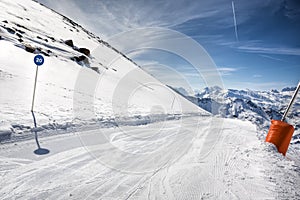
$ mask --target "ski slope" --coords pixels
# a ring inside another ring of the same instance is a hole
[[[14,1],[4,0],[0,2],[0,88],[1,92],[0,99],[1,110],[0,133],[0,141],[2,135],[17,140],[32,132],[33,120],[30,112],[36,66],[34,64],[33,59],[36,54],[42,54],[45,58],[45,62],[39,69],[34,109],[38,127],[37,131],[42,132],[71,129],[90,124],[96,124],[110,122],[123,124],[130,119],[138,119],[146,121],[154,121],[163,119],[169,116],[196,114],[209,115],[209,113],[192,104],[188,101],[145,72],[123,54],[96,36],[69,19],[31,0],[18,0]],[[79,52],[80,48],[88,49],[90,54]],[[73,46],[67,43],[67,41],[72,40]],[[29,52],[29,47],[33,48],[34,52]],[[81,57],[85,59],[81,61],[75,61]]]
[[[136,64],[98,37],[61,15],[33,1],[27,0],[0,0],[0,7],[0,130],[0,135],[8,136],[8,142],[0,144],[0,199],[230,199],[297,199],[300,195],[297,187],[300,183],[299,156],[296,152],[288,154],[287,158],[278,154],[272,145],[265,144],[257,139],[255,126],[247,122],[212,117],[209,113],[191,103],[139,68]],[[35,71],[33,59],[37,53],[45,55],[45,64],[39,68],[35,109],[38,127],[33,129],[33,121],[30,111]],[[41,147],[50,150],[48,154],[38,155],[33,152],[37,149],[34,139],[34,132],[38,133]],[[90,56],[79,52],[79,48],[89,48]],[[84,60],[77,62],[74,57],[86,56]],[[74,47],[65,44],[67,40],[73,40]],[[32,53],[25,50],[28,45],[35,49]]]
[[[294,162],[275,154],[274,148],[257,140],[254,125],[237,120],[204,117],[198,118],[184,118],[186,119],[151,124],[141,127],[137,126],[127,127],[131,132],[116,128],[100,129],[91,131],[41,138],[41,146],[50,150],[50,154],[40,156],[32,153],[36,146],[35,141],[26,141],[15,144],[2,145],[0,153],[1,169],[0,193],[1,199],[79,199],[297,199],[300,194],[296,187],[300,184],[299,173],[299,168]],[[224,128],[219,129],[220,125]]]

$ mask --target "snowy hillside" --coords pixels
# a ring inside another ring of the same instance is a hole
[[[233,89],[223,90],[218,87],[213,87],[209,88],[205,88],[194,96],[186,97],[190,100],[204,109],[215,115],[228,118],[236,118],[249,121],[257,125],[261,131],[258,135],[259,137],[264,138],[269,128],[271,119],[281,119],[284,112],[296,88],[284,88],[280,91],[275,90],[269,91],[234,90]],[[294,125],[295,129],[294,135],[291,144],[300,144],[300,99],[298,95],[286,119],[290,124]],[[294,146],[300,150],[300,145]]]
[[[167,118],[171,119],[177,116],[192,113],[208,115],[208,114],[174,92],[139,68],[134,62],[99,38],[69,19],[31,0],[1,0],[0,5],[0,101],[1,109],[0,136],[5,139],[11,137],[22,137],[32,131],[33,123],[30,111],[36,67],[33,62],[34,55],[39,54],[45,56],[45,63],[39,69],[37,88],[34,111],[36,115],[38,126],[37,131],[58,130],[63,130],[89,124],[97,124],[101,126],[109,126],[116,123],[125,124],[132,119],[137,123],[145,123]]]

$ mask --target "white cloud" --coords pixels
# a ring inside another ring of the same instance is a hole
[[[230,87],[234,89],[243,89],[248,88],[252,90],[263,91],[263,90],[266,91],[273,89],[278,89],[286,87],[289,84],[285,82],[250,82],[245,82],[239,81],[241,82],[231,82]]]
[[[277,46],[266,46],[263,41],[236,42],[231,41],[224,37],[223,32],[217,32],[211,35],[206,31],[201,32],[203,25],[211,26],[216,29],[223,28],[234,28],[231,1],[225,0],[203,1],[185,0],[161,0],[153,1],[141,0],[137,1],[127,0],[111,0],[107,1],[91,0],[66,0],[62,1],[38,0],[45,3],[50,7],[71,18],[109,42],[113,46],[125,53],[130,53],[122,50],[124,46],[125,48],[138,50],[130,55],[138,58],[148,47],[161,45],[162,46],[166,45],[169,41],[169,37],[158,32],[149,32],[139,35],[129,35],[113,42],[110,39],[117,34],[125,31],[148,27],[154,27],[173,28],[176,26],[193,34],[193,38],[202,38],[203,41],[213,41],[214,44],[223,45],[244,52],[262,54],[263,57],[274,60],[279,59],[273,54],[282,55],[300,55],[300,49]],[[257,10],[270,5],[276,11],[281,7],[282,0],[277,1],[269,0],[262,1],[260,0],[241,0],[235,1],[236,17],[238,26],[257,14]],[[219,67],[217,70],[209,65],[209,68],[201,67],[201,71],[211,84],[214,82],[214,77],[229,77],[241,68],[223,67]],[[192,72],[186,71],[185,76],[196,79],[198,75]],[[182,24],[196,19],[205,19],[196,24],[188,25],[190,23]],[[194,58],[200,57],[193,49],[188,55]],[[182,48],[178,44],[170,45],[171,49],[176,47]],[[192,33],[195,28],[201,33]],[[222,81],[218,79],[218,83],[222,85]],[[259,78],[257,73],[254,78]],[[170,38],[174,41],[174,38]]]
[[[263,55],[263,54],[259,56],[266,58],[277,61],[286,62],[286,61],[273,56],[265,55]]]
[[[233,75],[231,74],[239,69],[236,68],[222,67],[218,68],[218,70],[222,76],[226,76]]]
[[[66,0],[62,1],[42,0],[38,0],[41,2],[63,14],[68,16],[73,19],[82,23],[90,29],[101,36],[103,35],[107,37],[120,32],[136,28],[149,27],[160,27],[169,28],[196,19],[206,19],[207,23],[213,23],[218,26],[229,27],[233,27],[231,1],[225,0],[204,1],[184,0],[158,0],[154,1],[142,0],[137,1],[127,0],[114,0],[106,1],[88,0],[84,1],[78,0]],[[240,24],[252,16],[239,14],[247,11],[248,12],[261,7],[268,5],[269,1],[252,0],[252,1],[235,2],[237,15],[237,23]]]
[[[266,54],[270,54],[287,55],[291,55],[300,56],[300,48],[296,48],[278,47],[270,47],[252,46],[239,46],[237,48],[245,52],[253,53],[257,53],[261,54],[261,53]]]

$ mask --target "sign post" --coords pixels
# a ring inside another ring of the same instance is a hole
[[[35,138],[38,149],[35,150],[34,153],[40,155],[48,154],[49,152],[49,150],[44,148],[41,148],[38,139],[38,137],[36,129],[37,127],[36,120],[33,109],[34,107],[35,94],[37,81],[38,71],[39,66],[43,65],[44,61],[44,59],[42,55],[36,55],[34,58],[34,62],[36,65],[36,70],[34,86],[33,97],[32,102],[31,111],[33,118],[35,130],[34,129],[35,134]]]
[[[37,81],[38,71],[39,66],[43,65],[44,61],[44,59],[42,55],[36,55],[34,58],[34,62],[36,65],[36,73],[35,77],[34,88],[32,102],[31,112],[33,112],[34,104],[35,97],[36,85]]]

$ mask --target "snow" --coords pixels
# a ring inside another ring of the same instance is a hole
[[[26,199],[34,197],[40,199],[48,198],[93,199],[213,199],[294,199],[299,196],[299,192],[296,188],[300,184],[299,169],[295,162],[276,154],[273,146],[260,142],[255,135],[255,125],[237,120],[206,117],[195,117],[179,120],[154,123],[143,126],[128,126],[126,132],[121,128],[109,128],[49,137],[41,138],[41,146],[50,150],[48,155],[36,155],[31,152],[36,148],[34,141],[25,141],[14,144],[2,144],[0,153],[1,167],[0,196],[4,199],[8,199],[21,197]]]
[[[281,92],[275,90],[269,91],[234,90],[234,89],[223,90],[217,87],[212,87],[210,88],[206,88],[202,91],[199,91],[197,95],[186,97],[197,105],[217,116],[232,118],[236,118],[249,121],[258,126],[261,131],[257,134],[261,139],[265,138],[270,126],[271,119],[275,119],[280,120],[296,88],[283,88]],[[297,97],[286,119],[288,123],[294,126],[295,128],[294,134],[291,143],[291,147],[300,150],[299,140],[300,138],[300,131],[299,127],[300,121],[300,98]]]
[[[183,199],[299,199],[300,171],[299,152],[291,147],[286,157],[277,153],[274,146],[263,142],[256,137],[260,129],[249,122],[212,116],[145,72],[124,55],[99,38],[65,17],[30,0],[1,0],[0,5],[0,138],[0,199]],[[290,91],[283,91],[275,94],[238,91],[225,92],[215,87],[213,93],[208,87],[203,95],[209,105],[205,104],[207,109],[215,106],[222,107],[224,102],[218,102],[219,98],[228,100],[233,99],[233,105],[223,108],[226,117],[233,112],[239,119],[263,111],[258,110],[242,113],[255,104],[262,105],[266,102],[270,107],[282,105],[279,99],[290,97]],[[44,55],[45,63],[39,69],[34,109],[38,127],[34,129],[32,116],[30,112],[35,72],[36,68],[32,60],[37,53]],[[41,147],[50,151],[48,154],[40,155],[33,152],[38,148],[33,134],[38,134]],[[84,61],[76,62],[72,58],[84,55],[77,50],[82,47],[91,51]],[[250,106],[239,100],[236,95],[252,102]],[[35,48],[33,54],[25,50],[27,44]],[[70,39],[75,43],[73,48],[63,42]],[[211,94],[218,98],[210,102]],[[266,120],[267,114],[260,117]]]
[[[185,115],[190,113],[208,115],[209,113],[192,104],[146,73],[122,54],[108,44],[68,19],[32,1],[28,1],[28,4],[23,1],[1,1],[0,21],[1,25],[0,55],[1,63],[0,70],[1,93],[0,97],[1,111],[0,131],[4,138],[9,137],[19,139],[25,135],[31,133],[33,125],[30,110],[31,105],[35,72],[36,67],[33,62],[34,54],[24,51],[26,45],[41,49],[34,52],[39,53],[51,52],[49,56],[45,55],[45,64],[39,67],[38,78],[34,109],[37,120],[39,132],[47,132],[59,129],[68,129],[92,123],[100,123],[115,120],[114,124],[119,122],[124,124],[125,119],[145,118],[145,122],[149,117],[156,117],[165,118],[171,115]],[[78,63],[70,58],[82,55],[76,49],[80,47],[89,48],[92,54],[87,57],[88,61]],[[76,47],[72,48],[63,42],[71,38]],[[15,30],[16,34],[8,33],[8,28]],[[43,37],[48,41],[40,41]],[[21,43],[17,38],[24,40]],[[91,69],[97,69],[97,73]],[[22,34],[20,38],[17,34]]]

